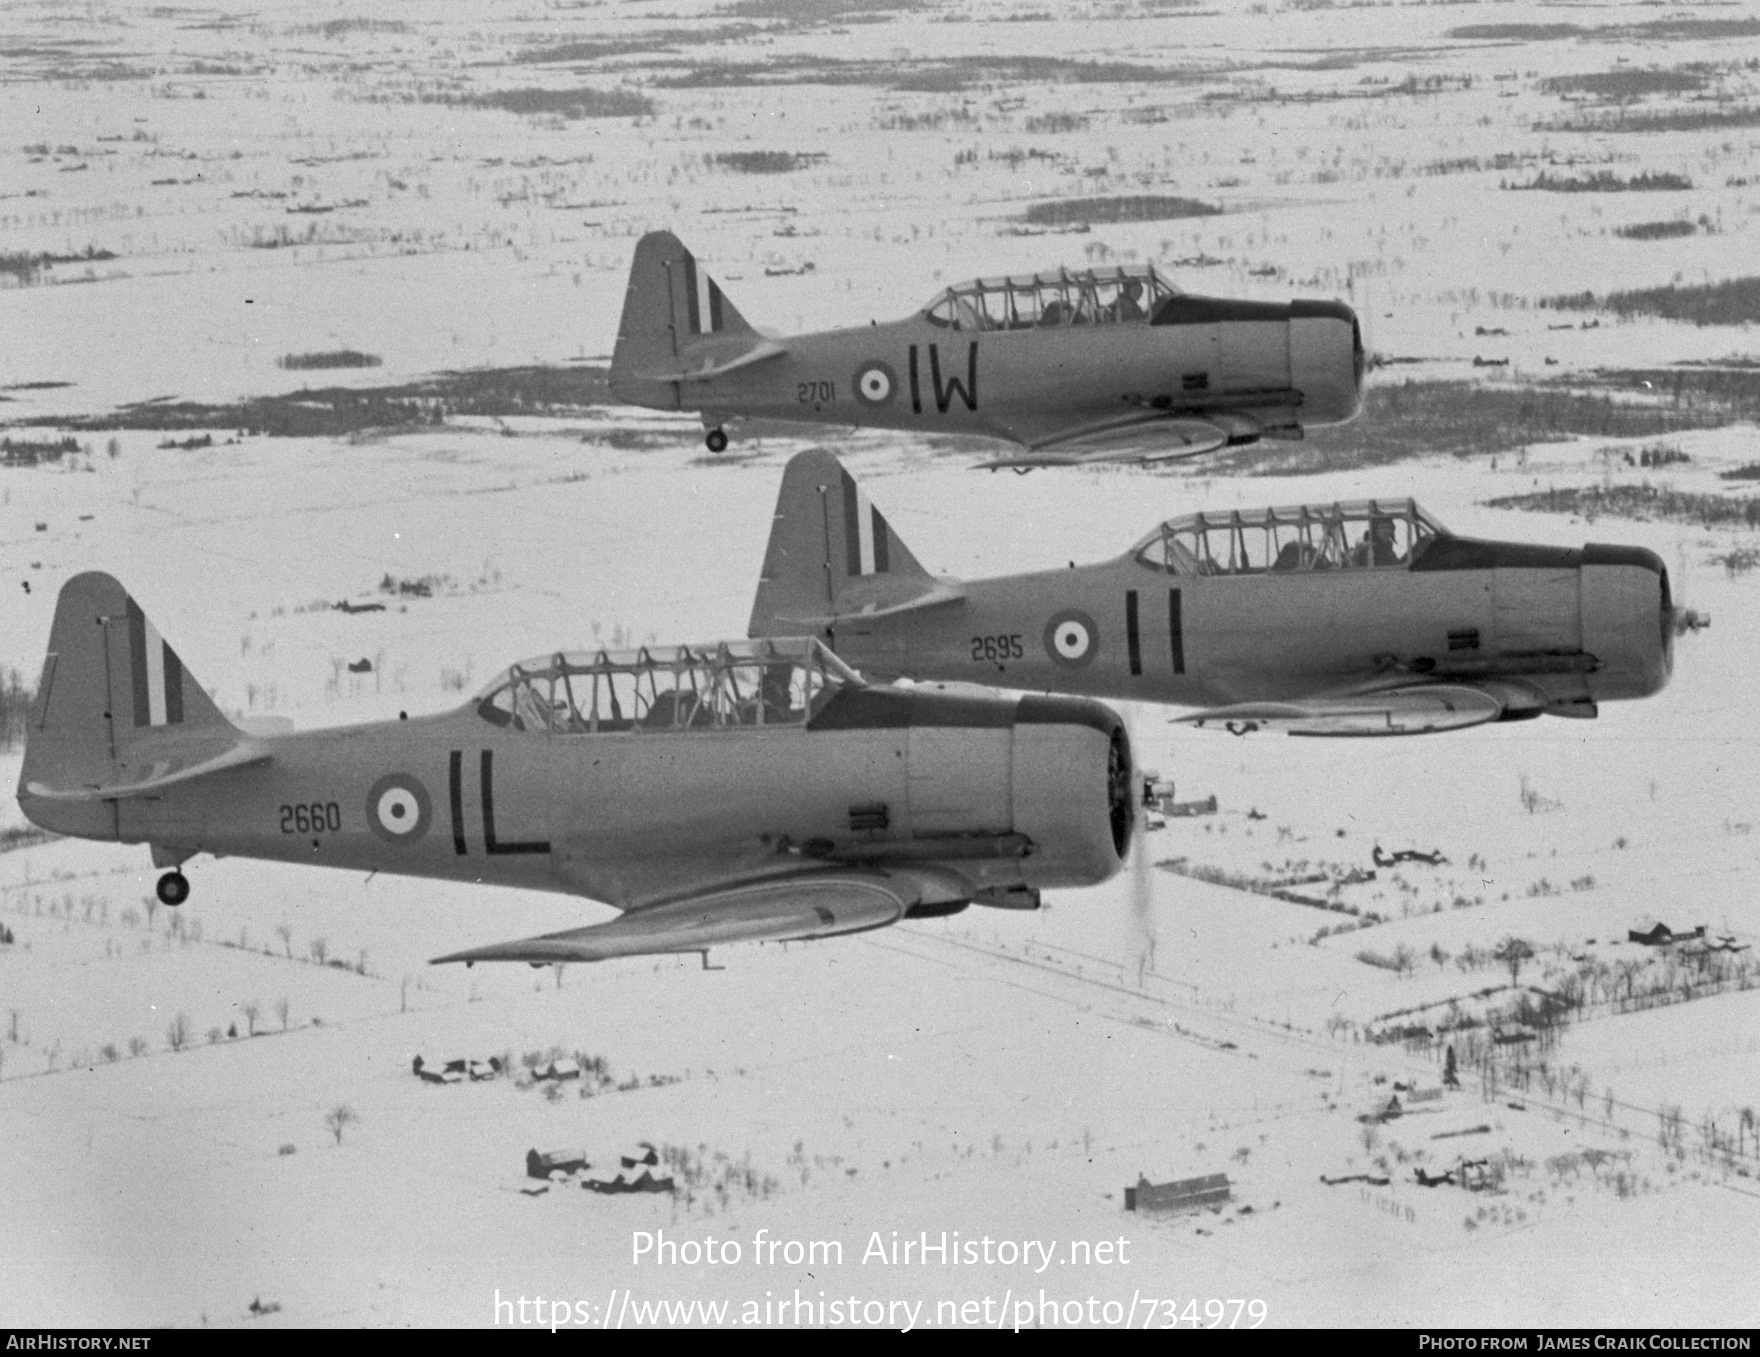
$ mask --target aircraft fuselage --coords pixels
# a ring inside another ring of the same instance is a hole
[[[840,618],[830,638],[841,657],[873,678],[906,675],[1198,707],[1293,699],[1426,680],[1458,679],[1502,691],[1511,711],[1592,712],[1596,702],[1648,696],[1665,686],[1672,661],[1668,587],[1661,561],[1644,549],[1591,546],[1577,551],[1441,538],[1412,567],[1234,574],[1174,574],[1129,555],[1097,565],[960,583],[961,601],[874,619]]]
[[[921,315],[886,324],[791,337],[786,354],[706,381],[674,383],[679,408],[699,410],[709,425],[740,417],[990,436],[1024,443],[1061,428],[1147,408],[1174,409],[1201,403],[1207,410],[1238,410],[1269,431],[1347,420],[1358,410],[1357,382],[1352,370],[1352,321],[1330,310],[1301,314],[1297,308],[1262,306],[1267,318],[1157,325],[1145,323],[971,332],[935,325]]]
[[[1014,696],[855,689],[837,695],[809,724],[713,728],[686,726],[563,734],[496,726],[471,707],[431,717],[259,739],[271,755],[266,763],[136,797],[102,802],[53,800],[20,789],[20,804],[35,823],[62,833],[154,845],[169,861],[203,853],[583,894],[625,908],[725,882],[818,869],[829,861],[930,861],[949,866],[980,889],[1091,885],[1115,872],[1125,845],[1109,829],[1109,759],[1117,718],[1092,702]]]

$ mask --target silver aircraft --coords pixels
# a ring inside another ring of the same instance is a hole
[[[753,328],[675,235],[655,231],[637,243],[610,373],[611,390],[621,400],[658,409],[701,411],[710,451],[725,450],[727,422],[747,418],[987,436],[1021,448],[984,465],[1022,469],[1100,461],[1146,462],[1186,457],[1263,438],[1300,439],[1306,427],[1347,421],[1359,411],[1365,356],[1357,319],[1338,301],[1259,302],[1185,295],[1149,265],[1127,265],[982,279],[947,289],[906,319],[790,337],[768,337]]]
[[[1200,708],[1182,719],[1194,725],[1312,735],[1414,734],[1539,716],[1594,717],[1601,702],[1652,696],[1669,681],[1676,631],[1706,620],[1676,607],[1662,560],[1646,549],[1621,546],[1554,547],[1457,537],[1409,498],[1188,514],[1162,523],[1118,557],[1090,565],[970,581],[932,577],[833,455],[817,450],[796,455],[786,469],[748,631],[753,636],[817,636],[868,677],[957,680]]]
[[[1098,884],[1118,871],[1134,829],[1130,746],[1118,716],[1092,701],[959,689],[871,687],[812,638],[542,656],[509,669],[469,704],[435,715],[303,733],[251,734],[228,721],[114,577],[86,572],[63,585],[28,734],[18,801],[33,823],[62,834],[150,845],[162,902],[179,905],[191,889],[179,866],[201,852],[586,895],[624,911],[615,921],[461,952],[438,960],[551,963],[700,950],[736,941],[825,938],[980,905],[1034,909],[1043,889]]]

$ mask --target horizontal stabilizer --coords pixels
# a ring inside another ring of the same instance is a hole
[[[1425,685],[1313,701],[1244,703],[1205,710],[1176,720],[1197,727],[1216,725],[1238,735],[1258,730],[1280,730],[1292,735],[1346,737],[1413,735],[1463,728],[1496,720],[1504,710],[1498,699],[1479,689],[1465,686]]]
[[[737,942],[804,940],[852,933],[885,926],[898,921],[921,894],[909,881],[845,872],[789,878],[733,888],[635,911],[603,924],[469,950],[435,959],[434,965],[448,962],[513,961],[537,965],[602,960],[626,956],[692,952]]]
[[[50,800],[71,801],[94,801],[117,800],[154,795],[165,789],[227,771],[267,763],[273,756],[268,748],[253,740],[244,740],[216,755],[198,757],[171,755],[149,762],[143,759],[138,772],[143,775],[104,785],[57,788],[35,781],[27,783],[26,791],[31,795]]]
[[[964,601],[965,591],[956,585],[937,584],[915,597],[892,603],[872,603],[851,606],[839,611],[781,618],[783,622],[816,628],[831,626],[850,620],[875,620],[940,607]]]
[[[641,373],[639,380],[663,382],[697,382],[708,381],[787,354],[787,347],[768,339],[733,357],[722,361],[709,360],[700,366],[690,367],[681,366],[673,370]]]

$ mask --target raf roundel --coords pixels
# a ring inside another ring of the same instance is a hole
[[[408,843],[421,839],[431,822],[431,803],[427,791],[417,779],[405,774],[391,774],[377,781],[368,793],[366,807],[368,824],[380,838],[390,843]]]
[[[1059,665],[1072,668],[1085,665],[1092,660],[1098,648],[1099,638],[1098,631],[1092,617],[1078,610],[1065,610],[1055,615],[1046,626],[1044,633],[1044,646],[1050,658]]]
[[[894,397],[897,387],[897,377],[892,368],[883,362],[872,361],[862,365],[857,371],[854,378],[854,388],[859,399],[868,406],[882,406],[890,404]]]

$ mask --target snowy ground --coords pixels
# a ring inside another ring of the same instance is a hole
[[[1141,757],[1219,814],[1168,822],[1132,871],[1032,916],[975,912],[818,947],[727,949],[709,974],[694,961],[430,971],[429,956],[604,916],[589,902],[226,861],[200,864],[174,934],[143,853],[62,840],[0,855],[0,1128],[1,1324],[496,1324],[499,1298],[567,1298],[571,1322],[638,1321],[637,1302],[807,1300],[963,1304],[993,1324],[1066,1322],[1039,1301],[1083,1302],[1083,1323],[1206,1315],[1205,1300],[1264,1300],[1268,1324],[1751,1324],[1755,1178],[1658,1143],[1659,1107],[1733,1131],[1760,1078],[1755,990],[1577,1024],[1554,1059],[1592,1077],[1585,1100],[1468,1087],[1380,1128],[1357,1121],[1401,1080],[1436,1085],[1433,1061],[1351,1039],[1374,1019],[1507,981],[1456,959],[1519,934],[1541,951],[1528,980],[1593,948],[1612,963],[1649,917],[1755,941],[1754,578],[1716,563],[1750,533],[1490,510],[1491,497],[1608,480],[1607,439],[1537,446],[1497,463],[1419,456],[1389,471],[1225,480],[1204,471],[979,477],[961,456],[864,434],[829,440],[929,569],[976,576],[1119,553],[1160,518],[1199,508],[1412,493],[1455,531],[1543,542],[1634,542],[1658,550],[1713,628],[1682,641],[1669,690],[1586,723],[1544,721],[1413,742],[1238,741],[1129,711]],[[787,329],[902,313],[948,281],[1100,256],[1225,259],[1178,280],[1206,292],[1350,294],[1386,351],[1432,356],[1429,375],[1459,375],[1493,344],[1521,370],[1732,356],[1747,332],[1647,324],[1553,333],[1534,296],[1739,274],[1752,253],[1749,131],[1594,137],[1532,130],[1567,109],[1540,76],[1716,61],[1716,91],[1742,95],[1753,39],[1586,38],[1518,45],[1446,39],[1447,28],[1512,19],[1498,5],[1186,14],[1105,6],[1083,23],[1003,22],[1004,6],[922,6],[836,29],[788,24],[722,41],[720,59],[1069,55],[1194,71],[1179,84],[1034,82],[926,94],[861,83],[654,88],[655,116],[566,122],[398,100],[413,91],[651,82],[711,55],[686,42],[670,67],[581,75],[508,57],[537,43],[672,26],[622,13],[378,5],[379,29],[321,30],[350,11],[286,5],[248,19],[125,5],[8,9],[0,251],[115,251],[86,282],[0,290],[0,419],[90,413],[165,395],[194,401],[606,354],[633,237],[655,225],[679,229],[753,319]],[[516,658],[615,639],[700,640],[742,633],[782,465],[806,440],[768,437],[712,462],[688,420],[606,409],[576,421],[465,421],[419,433],[159,449],[164,434],[123,431],[54,468],[0,469],[0,664],[35,675],[60,581],[88,567],[118,574],[226,710],[324,725],[454,704]],[[524,1151],[582,1146],[596,1164],[646,1140],[690,1161],[689,1197],[521,1196]],[[1174,191],[1224,202],[1228,216],[1034,239],[997,234],[1034,199]],[[553,1098],[520,1080],[435,1088],[410,1076],[410,1058],[552,1051],[604,1056],[612,1086]],[[1342,890],[1340,901],[1388,921],[1317,938],[1351,918],[1154,868],[1170,858],[1255,879],[1368,867],[1374,847],[1442,852]],[[894,1236],[1056,1242],[1051,1265],[891,1266],[863,1254]],[[1214,1171],[1236,1183],[1223,1212],[1159,1221],[1122,1212],[1124,1185]],[[1717,474],[1755,460],[1751,427],[1671,437],[1690,458],[1650,478],[1707,495],[1735,493]],[[1503,193],[1549,163],[1554,173],[1683,171],[1690,195]],[[737,1265],[632,1261],[633,1241],[663,1228],[669,1239],[741,1242]],[[709,153],[752,148],[827,152],[790,176],[740,176],[709,166]],[[277,368],[281,354],[347,346],[384,356],[382,367],[316,375]],[[1665,243],[1617,240],[1606,228],[1686,212],[1721,229]],[[1415,1184],[1464,1155],[1505,1166],[1497,1194]],[[348,616],[326,605],[373,598],[384,576],[439,579],[434,596]],[[752,1263],[758,1237],[841,1242],[843,1261]],[[1674,10],[1528,10],[1523,20],[1638,25]],[[1124,1239],[1124,1260],[1071,1262],[1071,1242]],[[1423,174],[1432,162],[1503,154],[1516,168]],[[1357,959],[1405,945],[1419,958],[1408,976]],[[253,249],[249,241],[313,222],[313,243]],[[1381,97],[1405,77],[1455,76],[1431,94]],[[887,119],[941,113],[937,127],[884,131]],[[324,1117],[343,1104],[358,1116],[335,1143]],[[1087,120],[1071,130],[1028,130],[1052,112]],[[1013,146],[1059,157],[991,160]]]

